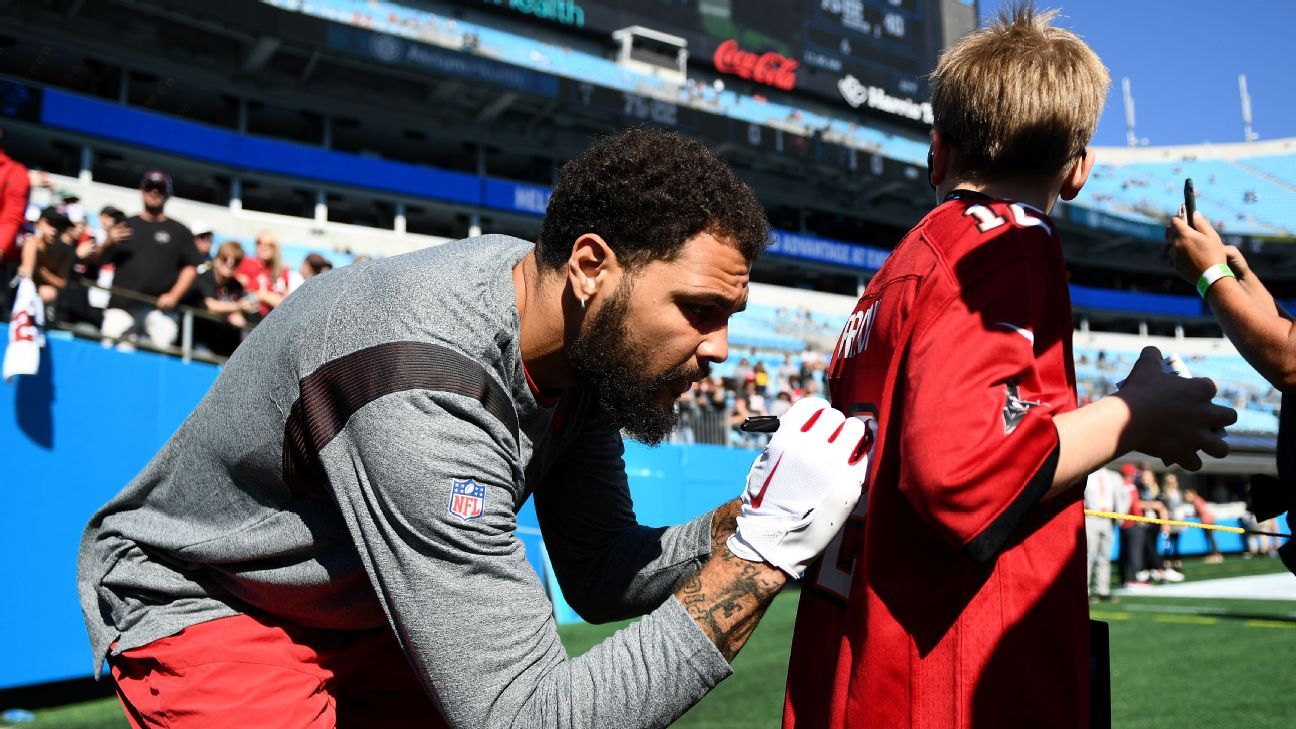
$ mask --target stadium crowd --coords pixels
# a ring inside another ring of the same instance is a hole
[[[75,193],[54,188],[48,173],[22,170],[17,183],[6,185],[5,219],[14,221],[13,245],[3,251],[6,317],[12,309],[20,280],[31,280],[47,322],[99,335],[105,344],[129,347],[142,340],[163,351],[177,346],[181,333],[181,313],[187,310],[195,313],[192,342],[195,352],[228,357],[250,329],[307,279],[330,271],[334,265],[320,253],[310,253],[294,268],[285,263],[275,231],[267,229],[258,234],[252,252],[235,239],[218,240],[218,232],[201,220],[189,226],[167,216],[165,206],[173,194],[172,178],[162,170],[149,170],[140,181],[141,211],[133,216],[107,205],[96,213],[86,208]],[[6,157],[9,167],[22,167]]]

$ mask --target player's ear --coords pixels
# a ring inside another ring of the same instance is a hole
[[[586,302],[611,280],[619,278],[620,266],[615,253],[601,236],[591,233],[580,235],[573,245],[567,268],[568,277],[572,292],[578,301]]]
[[[1085,148],[1076,158],[1064,177],[1060,193],[1061,199],[1070,201],[1075,198],[1086,183],[1094,166],[1095,154],[1091,148]]]
[[[928,158],[928,173],[929,183],[933,189],[937,188],[946,180],[950,173],[951,147],[938,130],[932,129],[930,133],[931,143]]]

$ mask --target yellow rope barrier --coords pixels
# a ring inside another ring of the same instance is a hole
[[[1110,519],[1120,521],[1134,521],[1160,525],[1196,528],[1242,534],[1246,534],[1279,538],[1288,538],[1292,536],[1279,533],[1225,526],[1139,516],[1112,512],[1084,509],[1085,515]]]

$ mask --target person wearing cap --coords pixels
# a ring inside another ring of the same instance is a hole
[[[142,327],[155,347],[169,347],[175,342],[179,329],[179,317],[175,309],[196,278],[196,267],[202,260],[194,243],[193,235],[186,226],[166,216],[163,209],[173,190],[171,178],[164,172],[152,169],[143,176],[140,186],[144,209],[140,214],[114,226],[109,230],[100,260],[114,267],[113,288],[126,289],[156,299],[155,305],[117,294],[113,295],[104,314],[102,332],[106,343],[111,343]]]
[[[65,239],[72,224],[64,214],[54,207],[42,210],[35,226],[35,233],[27,238],[21,248],[21,262],[16,273],[19,277],[31,279],[35,283],[41,301],[48,305],[55,302],[60,292],[67,284],[68,273],[71,265],[73,246]]]
[[[214,232],[212,226],[205,221],[199,220],[194,223],[191,228],[194,244],[199,254],[202,258],[204,262],[209,262],[212,258],[212,250],[214,242]]]
[[[1143,570],[1144,539],[1145,533],[1138,522],[1126,520],[1119,522],[1120,534],[1119,568],[1122,585],[1135,584],[1137,573]],[[1137,481],[1139,474],[1139,468],[1131,463],[1124,463],[1120,468],[1121,481],[1120,492],[1124,497],[1122,503],[1127,505],[1121,512],[1141,516],[1143,510]]]

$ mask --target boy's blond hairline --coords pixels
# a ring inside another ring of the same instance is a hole
[[[1028,4],[1018,3],[1001,10],[995,21],[961,39],[943,53],[931,78],[934,127],[959,153],[955,176],[982,180],[1014,176],[1054,177],[1083,152],[1096,130],[1111,78],[1097,55],[1075,33],[1050,25],[1058,10],[1038,11]]]

